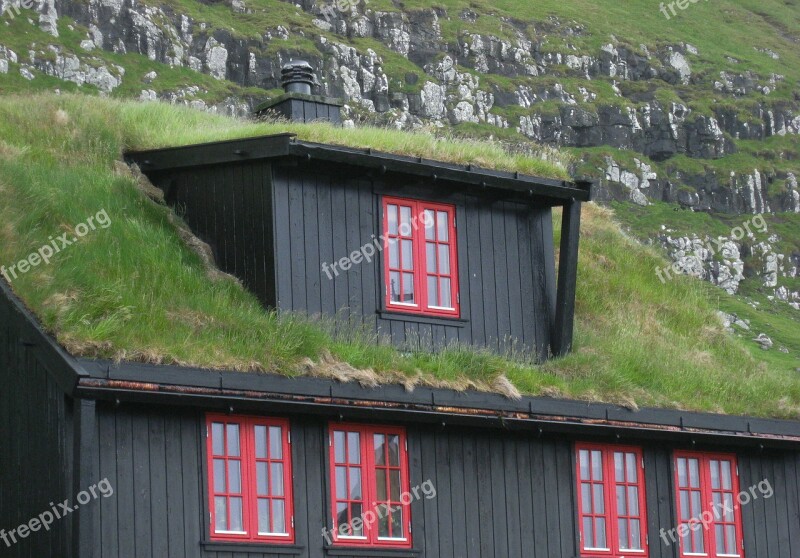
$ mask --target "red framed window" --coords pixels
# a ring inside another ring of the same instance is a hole
[[[460,316],[456,235],[455,207],[451,205],[399,198],[383,197],[383,228],[385,248],[384,260],[385,296],[386,309],[438,316],[456,317]]]
[[[681,556],[743,557],[743,532],[741,514],[738,503],[739,485],[737,461],[735,455],[692,452],[675,452],[675,481]]]
[[[329,433],[333,542],[344,546],[351,545],[411,547],[411,527],[408,462],[405,430],[397,427],[344,424],[331,424]]]
[[[598,556],[622,557],[627,556],[647,556],[646,502],[642,453],[640,448],[614,445],[576,444],[578,495],[578,509],[581,545],[581,556],[593,557]]]
[[[207,450],[211,540],[222,541],[281,543],[294,543],[291,457],[289,420],[272,418],[218,415],[210,414],[207,418]]]

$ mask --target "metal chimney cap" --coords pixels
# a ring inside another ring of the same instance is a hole
[[[310,63],[304,60],[293,60],[283,65],[281,71],[281,79],[282,85],[286,93],[297,93],[310,95],[312,91],[311,89],[316,83],[316,81],[313,68]]]

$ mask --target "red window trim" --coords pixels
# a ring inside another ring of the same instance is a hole
[[[291,544],[295,543],[292,479],[292,466],[290,432],[290,423],[288,419],[268,417],[215,414],[206,414],[207,438],[207,454],[209,523],[210,540],[217,542],[250,542],[276,544]],[[214,488],[214,475],[213,432],[212,423],[219,423],[239,425],[242,493],[244,534],[218,533],[215,530],[216,521],[214,500],[216,495]],[[258,507],[257,502],[255,426],[276,427],[282,428],[282,459],[265,459],[271,463],[282,463],[284,475],[283,484],[283,496],[277,499],[283,499],[285,503],[285,517],[287,534],[279,534],[259,535],[258,530]]]
[[[439,317],[460,317],[460,301],[458,275],[456,209],[454,205],[394,197],[383,197],[382,204],[383,241],[385,249],[383,254],[384,270],[384,294],[385,306],[387,310]],[[412,253],[415,294],[417,298],[415,305],[393,302],[389,291],[390,271],[390,261],[388,253],[388,244],[390,237],[389,231],[387,206],[391,204],[411,208],[412,221],[419,224],[412,227],[411,235],[402,237],[412,241]],[[425,210],[441,211],[448,213],[448,241],[444,242],[436,239],[437,245],[449,245],[450,274],[431,273],[427,270],[425,227],[421,216]],[[429,306],[428,275],[450,278],[453,309]]]
[[[726,554],[717,552],[716,533],[716,525],[718,521],[715,514],[711,511],[712,519],[707,530],[701,525],[704,533],[705,553],[693,553],[684,551],[682,538],[678,537],[681,558],[708,557],[706,558],[724,557],[745,558],[743,543],[743,525],[741,507],[738,503],[737,498],[740,493],[740,487],[737,458],[735,454],[710,452],[682,451],[675,451],[673,455],[674,480],[676,504],[676,525],[679,526],[683,523],[681,519],[681,504],[678,459],[682,458],[699,460],[700,471],[701,513],[708,510],[713,501],[713,492],[730,492],[733,497],[734,509],[733,514],[736,537],[735,544],[738,554]],[[731,462],[731,490],[718,490],[712,488],[710,464],[711,460],[727,461]]]
[[[577,443],[575,447],[575,469],[577,489],[576,495],[578,512],[578,522],[580,537],[580,556],[585,557],[645,557],[649,556],[647,525],[646,491],[642,450],[641,447],[611,444]],[[581,492],[580,450],[600,451],[602,455],[603,486],[604,500],[604,514],[584,514]],[[638,487],[639,503],[639,516],[626,515],[622,517],[638,519],[640,523],[640,535],[642,550],[621,549],[619,544],[618,521],[619,517],[616,500],[616,488],[621,485]],[[586,538],[583,526],[583,517],[588,516],[605,518],[608,549],[585,549]],[[632,453],[636,455],[638,476],[636,483],[620,483],[616,481],[613,455],[617,452]]]
[[[368,511],[377,509],[381,504],[377,499],[376,491],[377,483],[374,446],[374,434],[394,434],[399,436],[400,453],[401,493],[410,493],[410,486],[407,449],[407,438],[405,429],[401,427],[340,423],[330,423],[329,428],[329,466],[332,540],[334,545],[341,546],[412,548],[411,519],[410,503],[399,502],[403,515],[403,525],[406,536],[402,539],[379,539],[377,521],[371,525],[364,522],[364,538],[340,537],[337,526],[337,503],[341,501],[336,499],[336,464],[334,440],[334,432],[339,431],[359,433],[360,439],[360,461],[362,473],[362,496],[363,502],[362,515]]]

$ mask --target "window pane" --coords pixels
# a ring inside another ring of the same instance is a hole
[[[693,488],[699,488],[699,461],[696,459],[689,459],[689,476],[690,486]]]
[[[230,530],[239,532],[244,531],[243,520],[242,498],[230,498]]]
[[[272,426],[269,429],[270,455],[270,459],[276,460],[283,459],[283,431],[282,427]]]
[[[284,496],[284,469],[282,463],[271,463],[271,496]]]
[[[403,518],[403,510],[398,506],[396,510],[391,513],[391,524],[392,532],[391,536],[394,538],[403,538],[405,535],[403,525],[404,525]]]
[[[389,286],[390,294],[390,300],[393,302],[401,302],[400,285],[400,272],[390,272],[390,282]]]
[[[587,483],[581,483],[581,487],[582,509],[583,513],[589,514],[593,513],[593,508],[591,500],[591,484]]]
[[[595,524],[596,540],[599,548],[607,548],[606,529],[605,518],[595,518]]]
[[[361,472],[360,468],[350,468],[349,472],[350,488],[350,500],[362,500],[362,491]]]
[[[617,515],[624,516],[628,515],[626,500],[627,502],[626,491],[625,486],[616,486],[616,493]]]
[[[407,270],[414,270],[412,248],[412,240],[402,240],[402,269]]]
[[[615,470],[615,480],[620,483],[624,481],[624,454],[620,452],[614,452]]]
[[[449,240],[449,232],[448,225],[449,227],[448,213],[441,211],[437,211],[437,237],[439,241],[445,242]]]
[[[723,488],[726,490],[732,490],[732,475],[731,462],[727,461],[722,461],[722,478]]]
[[[583,528],[585,540],[584,548],[595,548],[595,541],[592,518],[590,517],[583,517]]]
[[[733,495],[730,493],[724,493],[724,522],[734,522],[734,517],[733,512],[734,508]]]
[[[388,241],[389,259],[389,265],[391,269],[396,269],[400,267],[399,254],[398,241],[395,239],[391,239]]]
[[[592,480],[599,481],[603,480],[602,467],[602,455],[600,451],[591,451],[592,457]]]
[[[214,489],[215,493],[225,493],[227,484],[226,481],[226,473],[225,460],[219,459],[214,459]]]
[[[682,458],[677,459],[678,471],[678,478],[679,486],[684,487],[688,486],[687,468],[686,459]]]
[[[691,509],[689,503],[689,493],[684,490],[680,492],[680,502],[681,520],[685,522],[691,519]]]
[[[736,554],[736,534],[734,525],[725,525],[725,541],[726,553],[732,554]]]
[[[273,526],[274,532],[279,533],[285,533],[286,531],[285,502],[280,499],[275,499],[271,501],[272,506]]]
[[[719,465],[719,461],[711,460],[710,465],[711,479],[712,489],[720,489]]]
[[[410,273],[403,273],[403,302],[412,303],[415,301],[414,276]]]
[[[230,493],[241,494],[241,467],[239,461],[229,461],[228,465],[229,479]]]
[[[336,478],[335,482],[336,486],[336,500],[347,500],[347,467],[336,466]]]
[[[630,521],[630,526],[631,544],[630,549],[637,550],[643,550],[642,543],[640,528],[640,521],[636,519]]]
[[[619,544],[620,548],[625,549],[629,548],[628,543],[629,539],[628,526],[628,521],[624,519],[620,519],[618,522],[618,528]]]
[[[440,278],[441,298],[440,305],[444,307],[451,308],[453,307],[452,301],[451,286],[451,280],[448,278]]]
[[[377,499],[380,503],[382,501],[384,502],[388,500],[387,474],[385,470],[378,470],[376,478],[376,483]]]
[[[428,276],[427,279],[428,301],[428,306],[440,306],[439,302],[438,289],[438,282],[436,276]]]
[[[450,274],[450,248],[448,245],[440,244],[438,246],[439,268],[439,273],[444,274]]]
[[[638,487],[634,486],[630,486],[627,488],[628,498],[628,513],[632,516],[639,516],[639,496]]]
[[[267,457],[267,429],[265,426],[255,425],[255,444],[256,458],[263,459]]]
[[[581,480],[590,480],[589,469],[589,452],[586,450],[580,450],[579,453],[580,474]]]
[[[347,503],[337,503],[337,514],[336,523],[338,527],[339,533],[343,535],[349,535],[348,514],[349,507]]]
[[[269,519],[270,515],[269,508],[269,500],[265,499],[258,499],[258,529],[259,533],[269,533],[271,529]]]
[[[359,433],[355,432],[347,432],[348,459],[348,463],[353,464],[360,464],[360,438]]]
[[[400,206],[400,213],[399,234],[403,236],[410,236],[412,231],[411,226],[411,208],[407,206]]]
[[[599,484],[593,485],[594,501],[594,506],[595,512],[600,514],[605,513],[604,506],[604,494],[603,485]]]
[[[433,210],[424,210],[425,236],[427,240],[435,240],[435,216]]]
[[[700,517],[701,511],[701,496],[700,492],[692,492],[691,499],[691,518],[696,519]]]
[[[400,501],[401,483],[401,474],[399,470],[394,470],[389,472],[389,476],[390,474],[391,501],[396,502]]]
[[[398,233],[397,208],[397,205],[389,204],[387,207],[387,214],[389,233],[391,235],[397,235]]]
[[[638,475],[637,470],[637,456],[631,452],[626,455],[627,483],[633,483],[637,482]]]
[[[426,245],[426,271],[430,273],[437,273],[436,250],[436,244],[428,242]]]
[[[224,446],[224,425],[221,423],[212,423],[212,435],[213,455],[217,456],[221,456],[225,455]]]
[[[386,464],[385,459],[385,436],[382,434],[375,434],[374,437],[375,459],[375,464],[381,466]]]
[[[240,449],[239,436],[239,426],[236,424],[226,424],[227,434],[227,455],[232,456],[238,457],[240,454],[239,447]]]
[[[345,463],[345,433],[341,431],[334,431],[333,435],[333,439],[335,459],[336,463]]]
[[[361,518],[363,511],[363,507],[361,503],[356,503],[351,505],[351,513],[353,518]],[[364,536],[363,522],[358,529],[352,529],[352,534],[355,536]]]
[[[386,513],[382,510],[382,515],[379,519],[378,524],[379,537],[383,538],[387,538],[390,536],[389,529],[389,520],[390,520],[389,516],[385,514]]]
[[[715,525],[715,536],[717,543],[717,551],[721,554],[725,554],[725,544],[724,525]]]
[[[400,444],[398,435],[390,435],[388,438],[388,443],[389,465],[396,467],[400,465]]]
[[[227,499],[224,497],[215,497],[215,531],[228,531],[227,510]]]
[[[256,462],[257,484],[257,495],[264,496],[269,496],[268,487],[268,483],[267,462]]]
[[[695,534],[694,542],[695,552],[704,552],[705,548],[705,544],[704,540],[705,532],[703,528],[698,528]]]

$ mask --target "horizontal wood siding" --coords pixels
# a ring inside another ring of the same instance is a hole
[[[19,315],[10,311],[8,301],[0,295],[0,402],[0,527],[8,532],[51,508],[51,502],[61,502],[73,496],[71,469],[72,461],[72,408],[46,367],[37,357],[38,347],[26,344],[20,333]],[[9,547],[0,539],[0,556],[12,558],[37,558],[45,556],[71,557],[71,516],[53,523],[49,531],[41,529]]]

